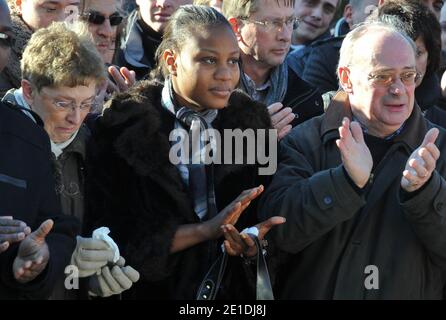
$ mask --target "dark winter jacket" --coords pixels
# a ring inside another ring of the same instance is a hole
[[[19,284],[14,278],[12,272],[12,264],[17,254],[18,244],[11,245],[8,250],[0,254],[0,299],[44,299],[49,297],[55,283],[64,277],[64,269],[68,264],[75,245],[75,236],[79,231],[79,223],[76,219],[62,215],[60,207],[55,191],[50,157],[51,153],[48,135],[43,129],[37,125],[22,112],[0,103],[0,149],[4,151],[0,161],[0,216],[7,215],[23,221],[34,230],[46,219],[51,218],[55,224],[50,233],[46,238],[50,253],[50,257],[47,267],[36,279],[26,284]]]
[[[278,270],[276,292],[280,299],[441,299],[445,282],[446,258],[446,180],[446,140],[445,131],[440,128],[440,135],[436,142],[441,154],[431,178],[422,189],[413,193],[403,192],[400,185],[403,171],[410,155],[422,142],[426,133],[433,125],[422,116],[419,107],[415,107],[402,132],[392,140],[391,145],[380,162],[375,165],[374,178],[363,193],[354,188],[342,166],[341,157],[335,142],[339,137],[338,129],[344,116],[351,117],[351,110],[345,93],[341,92],[336,97],[324,115],[313,119],[294,129],[282,142],[278,170],[259,205],[261,220],[273,213],[286,217],[288,222],[271,231],[272,240],[285,255],[283,267]],[[365,286],[371,269],[379,282],[374,281],[375,289]]]
[[[213,241],[196,245],[179,253],[169,254],[172,239],[178,227],[183,224],[198,223],[199,219],[193,209],[192,201],[177,169],[169,160],[169,133],[174,127],[175,118],[161,106],[161,86],[144,80],[140,85],[129,92],[118,95],[112,101],[111,106],[98,121],[97,126],[93,133],[87,156],[87,170],[86,191],[88,207],[88,230],[100,226],[108,226],[111,231],[110,236],[115,239],[127,263],[139,271],[141,278],[129,291],[124,293],[124,297],[142,299],[194,299],[200,282],[221,248]],[[270,118],[265,106],[254,102],[242,93],[234,93],[230,100],[230,106],[220,111],[212,126],[219,131],[224,128],[257,129],[271,127]],[[240,194],[242,190],[259,185],[261,181],[257,175],[257,165],[213,165],[218,210],[222,209]],[[251,211],[243,213],[237,225],[240,229],[256,222],[255,205],[253,200]],[[231,281],[237,294],[231,298],[244,297],[243,281]],[[231,263],[239,264],[241,259],[237,257]],[[230,271],[226,276],[229,282],[231,276]],[[244,278],[241,271],[237,276]]]
[[[289,67],[288,72],[288,82],[287,91],[283,101],[282,102],[285,107],[290,107],[296,115],[296,119],[291,123],[293,127],[307,120],[319,115],[323,114],[324,110],[322,98],[318,89],[312,86],[302,79],[294,72]]]

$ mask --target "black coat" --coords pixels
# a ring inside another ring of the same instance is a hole
[[[34,230],[45,220],[51,218],[56,223],[46,239],[50,253],[50,259],[44,272],[31,282],[23,285],[13,279],[12,264],[17,254],[19,244],[14,244],[6,251],[0,254],[0,299],[27,299],[34,298],[43,299],[49,297],[53,286],[56,281],[64,276],[64,268],[68,264],[75,245],[75,236],[79,231],[79,224],[77,220],[62,215],[59,202],[56,196],[53,178],[53,171],[50,157],[51,153],[48,135],[27,116],[22,112],[0,103],[0,149],[2,153],[0,160],[0,215],[10,215],[25,222]]]
[[[110,107],[98,121],[87,154],[87,176],[86,181],[87,209],[86,222],[88,226],[87,233],[98,226],[108,226],[126,261],[140,272],[141,278],[132,289],[125,293],[125,297],[141,299],[194,299],[199,284],[207,271],[219,248],[215,242],[202,243],[181,252],[170,255],[169,251],[174,234],[180,225],[199,222],[186,188],[183,183],[178,170],[169,160],[170,143],[168,139],[169,133],[174,127],[174,117],[160,105],[162,87],[144,80],[130,92],[121,94],[113,99]],[[219,115],[213,123],[213,127],[219,130],[223,128],[271,128],[270,118],[264,105],[254,102],[241,92],[232,95],[229,107],[219,111]],[[231,202],[242,190],[256,186],[262,182],[257,175],[257,167],[253,165],[214,165],[216,198],[219,211]],[[255,201],[252,202],[251,210],[244,213],[238,223],[239,228],[255,223]],[[242,285],[242,281],[233,281],[234,288]],[[238,264],[241,258],[229,259]],[[242,296],[242,290],[237,290],[238,294]]]
[[[445,204],[446,192],[446,133],[442,128],[436,142],[441,153],[432,176],[421,189],[411,194],[403,192],[400,185],[403,171],[410,155],[422,142],[427,131],[434,126],[424,118],[416,105],[402,132],[393,139],[381,161],[375,166],[373,179],[361,194],[355,189],[343,169],[340,152],[335,142],[339,137],[338,127],[344,117],[352,117],[347,95],[341,91],[334,99],[324,115],[313,119],[295,128],[281,143],[279,169],[260,202],[259,209],[262,220],[273,213],[287,218],[286,223],[273,229],[269,234],[271,243],[286,253],[278,263],[286,261],[277,276],[276,293],[281,299],[442,299],[445,282],[446,258],[446,208]],[[369,272],[366,268],[373,265],[378,268],[379,289],[367,289],[365,285]],[[376,151],[376,142],[371,154]]]
[[[288,68],[288,82],[287,91],[282,102],[285,107],[290,107],[296,115],[296,119],[290,124],[294,127],[307,120],[324,113],[324,107],[321,95],[318,89],[314,87],[302,79],[290,68]]]

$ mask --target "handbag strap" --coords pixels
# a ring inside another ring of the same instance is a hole
[[[217,294],[226,269],[227,259],[228,255],[224,251],[212,265],[203,280],[198,290],[196,300],[215,300]],[[256,289],[256,300],[274,300],[274,296],[265,258],[263,252],[263,248],[257,236],[250,234],[256,245],[257,249],[257,266]]]
[[[200,286],[197,295],[196,300],[214,300],[217,294],[225,271],[227,262],[227,253],[223,252],[214,263],[213,263],[205,277]]]
[[[259,300],[274,300],[274,297],[271,283],[265,257],[263,253],[263,248],[257,236],[251,235],[251,236],[255,243],[257,248],[257,266],[256,299]]]

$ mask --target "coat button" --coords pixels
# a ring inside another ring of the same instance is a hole
[[[330,205],[332,202],[332,198],[329,196],[325,196],[323,200],[326,205]]]
[[[443,208],[444,207],[443,202],[440,202],[436,204],[436,209],[437,211],[441,211]]]
[[[315,102],[316,107],[317,106],[321,105],[320,104],[320,103],[317,99]]]

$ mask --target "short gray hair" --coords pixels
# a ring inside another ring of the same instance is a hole
[[[355,46],[357,41],[374,29],[379,29],[388,31],[389,33],[396,34],[400,36],[405,39],[412,48],[416,56],[416,46],[413,40],[409,37],[394,27],[388,24],[375,21],[367,22],[360,24],[354,29],[348,33],[343,42],[340,51],[340,56],[339,60],[338,71],[340,67],[348,67],[352,65],[355,59]]]

